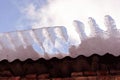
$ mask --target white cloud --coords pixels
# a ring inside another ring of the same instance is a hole
[[[120,21],[119,15],[120,13],[119,8],[120,2],[119,0],[113,1],[115,0],[47,0],[47,4],[46,4],[42,7],[37,7],[37,5],[41,5],[41,3],[32,3],[32,2],[28,4],[21,10],[24,15],[24,18],[29,21],[31,22],[27,24],[33,28],[43,27],[54,26],[59,26],[61,25],[67,27],[68,31],[68,32],[72,37],[77,34],[74,31],[73,20],[79,20],[83,22],[85,25],[87,35],[88,34],[90,33],[89,28],[88,21],[88,17],[92,17],[95,18],[96,21],[100,27],[100,28],[105,29],[107,29],[104,26],[104,16],[108,14],[109,15],[113,16],[116,20],[117,25],[120,25],[119,21]],[[76,36],[75,37],[76,39]]]

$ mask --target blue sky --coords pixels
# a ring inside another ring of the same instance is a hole
[[[40,8],[41,7],[46,3],[46,0],[35,0],[37,1],[29,0],[0,0],[0,32],[4,32],[13,31],[17,29],[17,25],[19,27],[18,25],[29,22],[27,19],[25,19],[23,15],[25,14],[21,13],[21,9],[28,5],[28,4],[33,3],[38,7]]]
[[[11,3],[10,0],[1,0],[0,3],[0,32],[12,31],[15,30],[15,27],[18,19],[20,18],[21,14],[19,10],[18,10],[16,6]]]

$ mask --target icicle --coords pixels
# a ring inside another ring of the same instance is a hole
[[[35,43],[39,44],[39,42],[35,35],[36,34],[32,31],[34,30],[31,30],[29,31],[30,35]]]
[[[45,38],[43,43],[44,49],[45,47],[45,52],[48,56],[50,58],[57,56],[58,51],[57,50],[54,45],[50,37],[50,34],[48,32],[48,28],[43,28],[42,31],[44,38]]]
[[[7,59],[6,52],[7,54],[8,50],[7,46],[5,46],[5,44],[3,40],[3,35],[4,34],[0,33],[0,43],[1,47],[0,54],[0,61],[6,59]]]
[[[4,46],[2,40],[1,42],[2,37],[0,32],[0,50],[4,50]]]
[[[23,37],[22,32],[21,31],[17,31],[18,36],[24,48],[28,47],[27,46],[27,45],[24,40]]]
[[[16,51],[16,48],[14,44],[10,35],[8,34],[10,33],[4,33],[6,36],[9,42],[10,47],[11,45],[12,50]]]
[[[74,23],[75,29],[79,35],[81,41],[85,40],[87,37],[85,32],[84,25],[83,23],[77,20],[74,20]]]
[[[105,26],[107,27],[107,31],[110,36],[115,35],[116,35],[117,31],[116,25],[114,20],[111,16],[107,15],[106,14],[104,21],[105,19]]]
[[[42,28],[42,34],[44,37],[44,41],[46,39],[50,39],[51,41],[50,35],[47,28]]]
[[[4,50],[3,46],[0,40],[0,51]]]
[[[59,49],[60,54],[64,57],[69,55],[69,42],[67,41],[68,37],[66,31],[64,27],[55,27],[54,31],[55,31],[56,36],[55,43],[55,47],[58,51]],[[65,32],[65,33],[64,34],[64,32]]]
[[[98,26],[96,23],[96,21],[91,17],[89,17],[88,20],[89,26],[90,24],[91,36],[93,37],[98,36],[102,36],[103,32]]]
[[[42,33],[42,29],[40,28],[36,29],[33,29],[33,31],[37,38],[40,43],[42,44],[44,40],[44,37]]]
[[[24,30],[26,31],[22,31],[21,33],[23,37],[24,41],[25,42],[27,46],[31,46],[34,42],[29,32],[29,30]]]
[[[67,43],[68,39],[68,36],[66,28],[63,26],[57,26],[54,28],[54,32],[56,35],[56,37],[58,37],[66,41]]]
[[[38,44],[39,46],[39,52],[38,53],[42,54],[39,56],[44,57],[44,47],[43,46],[34,32],[34,30],[30,30],[30,32],[29,30],[30,34],[34,41],[33,48],[37,47]],[[35,50],[36,50],[36,49],[35,48]]]
[[[5,49],[11,49],[11,43],[10,42],[5,33],[1,33],[3,34],[0,34],[0,40],[2,44]],[[9,43],[10,45],[8,45]]]
[[[0,44],[0,51],[3,50],[3,47],[1,43]]]
[[[3,50],[7,47],[4,45],[3,38],[3,33],[0,33],[0,43],[3,49]]]
[[[64,38],[67,42],[68,41],[68,37],[67,30],[64,26],[59,27],[61,28],[61,36],[62,34]]]
[[[21,40],[20,40],[16,31],[14,32],[9,32],[9,36],[11,37],[12,41],[16,48],[20,47],[21,46],[22,46]]]
[[[54,27],[49,27],[48,30],[49,35],[50,33],[50,37],[53,43],[54,45],[55,43],[56,36],[54,31]]]
[[[67,41],[68,40],[68,36],[66,30],[66,28],[65,28],[61,26],[62,27],[56,27],[55,26],[54,31],[57,37],[63,38],[63,40]]]

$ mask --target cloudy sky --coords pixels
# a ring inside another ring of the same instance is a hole
[[[34,1],[34,2],[31,0],[25,0],[27,1],[21,0],[0,0],[0,32],[15,31],[13,30],[19,29],[23,29],[23,25],[25,29],[29,27],[27,26],[31,27],[28,25],[29,19],[26,19],[26,17],[24,13],[23,12],[24,8],[28,7],[30,4],[38,5],[38,3],[40,3],[39,8],[45,4],[47,2],[44,0],[40,0],[39,2],[35,1],[37,2]]]
[[[88,24],[88,17],[93,17],[96,21],[100,28],[104,30],[106,29],[104,25],[104,16],[107,15],[111,15],[115,21],[118,29],[119,28],[120,30],[120,0],[0,0],[0,32],[7,32],[12,31],[29,29],[34,28],[48,27],[57,26],[65,26],[67,29],[70,39],[72,39],[71,42],[75,43],[80,41],[77,33],[74,28],[73,22],[74,20],[78,20],[84,23],[85,25],[85,29],[88,34],[90,33],[90,27]],[[114,47],[113,44],[110,44],[111,46],[108,45],[108,50],[116,51],[120,52],[119,50],[120,50],[118,46],[118,48]],[[36,50],[41,50],[36,45],[35,43],[35,48],[33,44],[33,47],[37,52],[40,52]],[[112,38],[110,43],[112,42],[116,42],[115,45],[117,44],[117,41],[113,41]],[[107,46],[102,47],[102,45],[100,49],[104,49],[104,47],[107,48],[105,47]],[[90,49],[91,47],[88,46],[88,50],[91,50]],[[98,44],[93,45],[92,43],[94,49],[94,47]],[[85,47],[83,44],[83,47],[87,48],[85,44]],[[98,49],[95,50],[99,51]],[[106,44],[108,44],[107,41]],[[106,51],[106,50],[107,49],[103,50]],[[119,46],[119,44],[117,45]],[[94,44],[94,41],[93,42]]]
[[[117,27],[119,27],[120,25],[120,7],[119,9],[120,1],[118,0],[0,0],[0,32],[4,32],[18,30],[25,29],[42,27],[53,26],[57,26],[63,25],[61,26],[66,26],[69,31],[71,32],[73,27],[73,20],[78,20],[82,21],[85,25],[86,27],[86,31],[89,32],[89,26],[87,25],[88,21],[88,17],[93,17],[103,30],[104,28],[105,30],[104,23],[104,16],[107,15],[111,15],[116,21]]]

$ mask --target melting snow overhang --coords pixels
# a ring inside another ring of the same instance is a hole
[[[49,59],[53,57],[62,58],[66,56],[77,57],[78,55],[82,55],[89,56],[95,53],[100,54],[98,55],[103,55],[108,52],[116,56],[118,56],[120,51],[120,33],[118,29],[116,28],[115,21],[108,15],[106,15],[105,18],[105,25],[107,29],[106,31],[101,30],[93,18],[89,17],[88,22],[90,26],[91,33],[90,37],[86,35],[84,28],[84,24],[81,22],[76,20],[74,21],[74,25],[75,29],[78,34],[81,41],[81,45],[80,43],[79,46],[74,45],[70,43],[70,39],[67,32],[66,28],[62,26],[48,27],[41,28],[28,30],[18,31],[12,32],[0,33],[0,60],[7,59],[8,61],[12,61],[16,59],[25,60],[29,58],[33,59],[34,60],[41,58]]]

